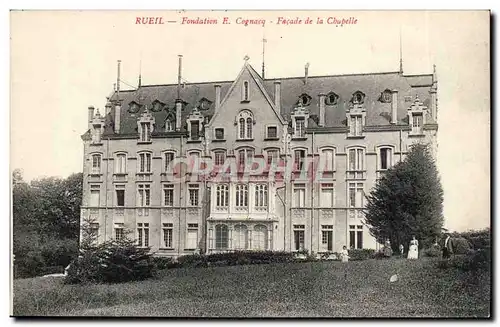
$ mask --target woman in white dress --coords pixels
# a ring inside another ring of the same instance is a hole
[[[341,262],[348,262],[349,257],[347,247],[345,246],[343,246],[343,248],[340,254],[341,258]]]
[[[411,242],[410,240],[410,244],[408,252],[408,259],[418,259],[418,241],[414,238]]]

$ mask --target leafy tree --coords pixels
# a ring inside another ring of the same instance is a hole
[[[385,175],[378,181],[374,189],[367,197],[367,205],[365,211],[365,217],[371,233],[380,242],[389,239],[394,250],[401,244],[408,245],[413,236],[425,244],[432,244],[440,233],[443,223],[442,207],[443,197],[443,192],[435,163],[427,145],[417,144],[412,146],[406,158],[387,171]]]

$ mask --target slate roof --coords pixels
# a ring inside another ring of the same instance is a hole
[[[274,81],[281,81],[281,114],[285,120],[290,120],[290,114],[295,107],[301,94],[305,93],[312,97],[311,103],[307,107],[310,112],[310,127],[317,127],[319,112],[319,94],[336,93],[339,97],[336,105],[325,105],[325,127],[340,127],[345,126],[346,110],[353,93],[359,90],[365,94],[366,126],[375,126],[390,125],[391,104],[378,101],[383,90],[398,90],[398,108],[397,119],[399,124],[407,124],[407,110],[417,95],[426,106],[430,107],[430,91],[433,81],[433,74],[415,75],[403,75],[397,72],[319,76],[309,76],[306,84],[303,76],[269,79],[263,80],[257,72],[249,65],[255,74],[260,80],[271,99],[274,99]],[[136,90],[124,90],[119,92],[119,97],[122,102],[120,134],[126,135],[137,134],[137,119],[143,111],[146,104],[151,111],[153,101],[158,100],[165,104],[163,110],[151,113],[155,116],[157,130],[164,131],[165,121],[168,115],[175,115],[175,102],[177,98],[177,83],[167,85],[144,85]],[[187,83],[182,85],[180,95],[185,104],[182,114],[182,121],[181,130],[186,131],[186,118],[203,97],[212,103],[209,108],[201,111],[204,116],[213,117],[215,105],[215,84],[221,85],[221,101],[234,81],[213,81],[215,82]],[[114,108],[106,117],[105,135],[113,134]],[[129,113],[129,104],[133,102],[140,104],[142,109],[137,113]],[[115,91],[110,98],[110,103],[119,99]],[[427,123],[435,123],[428,114]]]

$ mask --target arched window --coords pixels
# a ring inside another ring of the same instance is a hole
[[[248,207],[248,185],[244,184],[240,184],[236,185],[236,207],[239,208],[244,208]]]
[[[233,244],[233,248],[236,249],[242,250],[247,249],[248,239],[248,231],[246,226],[244,225],[236,225],[234,228],[233,235],[233,239],[234,243]]]
[[[334,150],[332,149],[323,149],[321,152],[321,156],[320,158],[322,166],[320,168],[324,170],[325,171],[333,171],[334,169]]]
[[[238,123],[238,138],[241,139],[252,139],[253,135],[253,125],[254,123],[253,118],[253,114],[248,110],[242,110],[238,115],[236,120]]]
[[[92,164],[91,173],[95,174],[99,174],[101,171],[101,155],[99,154],[93,154],[91,158],[92,158]]]
[[[227,249],[228,247],[228,228],[226,225],[220,224],[215,226],[215,236],[216,240],[215,241],[215,245],[216,249]]]
[[[120,153],[116,155],[115,170],[115,174],[125,174],[126,172],[126,154],[122,153]]]
[[[254,152],[254,150],[249,148],[245,149],[240,149],[238,153],[238,164],[241,165],[249,164],[249,163],[253,162]]]
[[[216,150],[218,151],[214,151],[214,164],[217,166],[221,166],[223,165],[225,161],[225,157],[226,153],[224,150]]]
[[[216,206],[219,207],[227,207],[228,205],[229,194],[228,189],[228,185],[226,184],[218,184],[216,188]]]
[[[265,184],[257,184],[255,187],[255,207],[260,208],[266,208],[268,204],[268,186]]]
[[[144,153],[139,153],[139,167],[138,165],[139,171],[137,172],[142,173],[150,173],[151,171],[151,153],[143,152]]]
[[[257,225],[254,227],[253,238],[253,248],[257,250],[267,250],[267,230],[266,226],[262,225]]]

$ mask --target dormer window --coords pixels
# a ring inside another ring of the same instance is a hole
[[[203,115],[200,112],[197,107],[195,107],[190,114],[187,119],[189,137],[189,141],[194,141],[201,142],[200,138],[202,130],[204,119]]]
[[[305,136],[305,121],[304,117],[298,117],[296,118],[295,119],[295,127],[294,136],[298,138],[304,138]]]
[[[169,119],[168,118],[165,122],[165,132],[172,132],[174,131],[175,123]]]
[[[360,91],[356,91],[353,95],[352,100],[351,100],[353,104],[362,104],[364,103],[365,95],[364,93]]]
[[[412,134],[422,134],[423,118],[423,114],[421,113],[413,113],[412,125]]]
[[[349,127],[349,132],[350,136],[361,136],[362,134],[363,123],[362,122],[363,118],[362,115],[352,115],[350,116]]]
[[[150,142],[151,140],[151,124],[148,122],[144,122],[140,124],[140,141],[143,142]]]
[[[254,125],[253,114],[248,110],[242,110],[237,117],[238,133],[238,139],[243,140],[248,140],[253,138],[253,123]]]
[[[306,138],[306,134],[307,124],[309,117],[309,110],[305,108],[299,104],[299,106],[293,110],[291,117],[292,119],[292,124],[293,138],[299,139],[304,138]]]
[[[338,95],[333,92],[329,92],[331,93],[328,93],[325,99],[325,104],[328,105],[336,105],[338,100]]]
[[[190,122],[191,126],[190,136],[191,140],[198,140],[200,136],[200,125],[199,121],[192,121]]]
[[[425,124],[425,113],[427,109],[419,99],[417,95],[415,100],[408,110],[409,126],[410,124],[411,130],[410,135],[423,135],[423,127]]]
[[[211,101],[205,98],[202,98],[199,102],[199,106],[201,110],[208,110],[210,107],[212,103]]]
[[[304,93],[305,94],[303,94],[299,96],[298,105],[301,106],[306,106],[310,105],[312,99],[309,95]]]
[[[158,100],[155,100],[152,104],[152,106],[151,111],[156,112],[162,111],[165,104],[162,102]]]
[[[128,111],[131,113],[135,113],[139,112],[141,106],[137,103],[137,102],[133,101],[129,103],[129,107]]]
[[[105,122],[104,118],[100,116],[99,110],[97,110],[96,114],[93,116],[91,124],[92,127],[91,132],[92,140],[92,144],[101,144],[101,141],[102,135],[104,131],[104,126]]]
[[[151,134],[154,128],[155,119],[152,115],[148,110],[148,107],[146,106],[144,111],[139,118],[137,122],[138,126],[139,138],[139,142],[151,142]]]
[[[380,100],[380,102],[385,103],[391,103],[392,101],[392,93],[388,88],[381,93]]]
[[[242,92],[242,101],[246,101],[245,102],[249,101],[249,83],[248,81],[244,81],[243,83]]]

